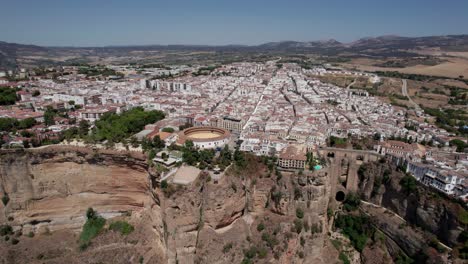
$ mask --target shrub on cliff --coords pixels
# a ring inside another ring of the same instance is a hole
[[[263,222],[259,223],[257,226],[257,230],[260,232],[264,230],[265,228],[265,226]]]
[[[296,210],[296,214],[297,218],[302,219],[304,216],[304,212],[301,208],[297,208]]]
[[[5,206],[8,204],[9,200],[10,200],[8,195],[6,195],[2,197],[2,202],[4,205]]]
[[[12,238],[11,242],[13,246],[14,245],[15,245],[19,243],[19,240],[15,238]]]
[[[223,253],[225,254],[229,252],[232,248],[233,247],[233,243],[229,243],[225,245],[224,245],[223,249]]]
[[[86,214],[87,219],[92,219],[96,217],[97,215],[96,211],[92,208],[88,208]]]
[[[11,226],[9,225],[1,225],[0,228],[0,236],[12,235],[13,234],[13,230]]]
[[[341,229],[343,234],[345,234],[350,240],[354,248],[360,252],[364,249],[368,239],[372,234],[374,229],[370,223],[369,219],[363,215],[358,216],[352,215],[339,215],[335,222],[335,226]]]
[[[123,235],[127,235],[134,231],[134,227],[132,225],[125,221],[117,221],[110,224],[109,229],[115,231],[119,232]]]
[[[294,225],[292,229],[294,229],[291,231],[295,231],[298,235],[299,234],[302,232],[303,226],[303,222],[301,220],[297,219],[294,220]]]
[[[349,259],[345,253],[341,252],[340,251],[339,258],[343,263],[344,264],[349,264],[351,263]]]
[[[244,252],[244,256],[245,256],[244,260],[246,259],[250,260],[254,258],[255,258],[255,257],[257,253],[257,248],[255,246],[251,246],[249,249]]]
[[[161,189],[166,189],[168,186],[168,184],[166,180],[162,180],[164,181],[161,181]]]
[[[346,197],[345,201],[344,202],[344,209],[347,211],[353,211],[357,209],[360,204],[361,200],[359,196],[357,194],[353,193],[349,193]]]
[[[80,243],[80,249],[82,250],[86,249],[89,245],[91,240],[97,236],[101,231],[105,225],[106,221],[103,217],[99,216],[92,208],[89,208],[86,213],[87,220],[83,227],[83,229],[80,235],[79,241]]]
[[[466,226],[468,225],[468,211],[464,209],[461,209],[458,215],[458,218],[459,222]]]
[[[277,245],[279,244],[279,242],[275,236],[271,236],[271,235],[267,233],[263,233],[262,236],[262,240],[266,242],[267,246],[272,249]]]

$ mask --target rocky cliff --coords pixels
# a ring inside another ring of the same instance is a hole
[[[260,163],[256,163],[257,168],[254,173],[229,171],[222,179],[216,182],[202,176],[192,186],[180,187],[169,196],[158,189],[155,190],[163,212],[163,223],[169,263],[239,263],[255,259],[255,263],[335,263],[338,254],[328,241],[326,215],[329,193],[328,178],[326,172],[307,176],[302,176],[285,173],[283,177],[274,176]],[[296,214],[298,210],[304,213],[299,218]],[[250,258],[248,251],[255,252]]]
[[[146,161],[123,155],[109,154],[75,148],[73,152],[68,149],[46,148],[42,150],[32,150],[26,151],[20,150],[0,153],[0,195],[9,197],[9,203],[2,208],[1,220],[14,219],[9,223],[14,226],[20,225],[39,230],[43,225],[51,231],[62,229],[80,229],[84,221],[84,213],[88,207],[92,207],[101,212],[105,218],[119,215],[128,211],[141,211],[149,200],[148,191],[148,177]]]
[[[406,175],[389,164],[380,162],[374,162],[363,165],[360,171],[360,193],[365,200],[388,209],[395,214],[401,217],[404,221],[393,225],[386,223],[385,228],[394,230],[388,233],[394,235],[395,240],[402,240],[398,244],[410,254],[415,254],[429,246],[436,247],[434,243],[438,240],[449,247],[453,247],[457,245],[459,236],[464,229],[462,224],[459,219],[460,213],[465,210],[461,205],[443,194],[415,182],[410,189],[402,187],[401,181]],[[410,231],[404,231],[408,225],[412,227]],[[414,233],[416,235],[408,235]]]
[[[18,245],[14,246],[7,243],[0,251],[3,263],[38,263],[47,258],[52,264],[75,258],[76,263],[93,261],[97,262],[134,263],[139,259],[145,263],[236,263],[254,261],[258,263],[336,263],[339,254],[329,241],[327,211],[331,189],[327,170],[303,175],[270,172],[261,161],[251,157],[247,168],[239,170],[231,169],[217,182],[202,174],[194,184],[184,186],[169,185],[165,190],[157,184],[143,156],[133,153],[115,152],[82,148],[47,147],[33,150],[1,151],[0,156],[0,196],[10,198],[6,206],[0,205],[0,224],[8,224],[23,234]],[[85,210],[91,206],[102,216],[109,219],[124,217],[134,224],[136,231],[127,237],[121,237],[112,232],[103,232],[84,252],[78,249],[77,236],[85,221]],[[37,235],[33,238],[22,238],[30,232]],[[18,254],[27,250],[29,254]]]
[[[19,150],[1,150],[0,155],[0,197],[8,197],[6,205],[0,204],[0,225],[11,225],[19,242],[17,246],[5,241],[0,248],[0,263],[42,263],[46,260],[51,263],[82,263],[87,261],[125,263],[136,262],[140,256],[144,256],[149,260],[158,259],[150,263],[165,263],[165,246],[158,225],[162,221],[158,210],[154,210],[145,156],[133,153],[54,146],[39,149]],[[85,213],[90,206],[106,219],[125,217],[135,225],[137,230],[127,237],[116,236],[113,232],[108,232],[100,236],[87,251],[81,252],[78,248],[78,235],[85,221]]]

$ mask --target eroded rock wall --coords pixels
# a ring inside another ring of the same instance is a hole
[[[141,211],[150,201],[148,194],[148,176],[145,162],[125,155],[111,155],[94,152],[66,151],[58,151],[45,149],[41,151],[22,151],[2,152],[0,158],[0,196],[9,196],[9,202],[2,210],[3,221],[9,217],[11,225],[30,225],[34,228],[46,227],[52,231],[62,229],[80,229],[84,221],[84,215],[87,208],[92,207],[105,217],[110,217],[129,211]]]
[[[360,186],[360,191],[365,199],[373,203],[389,209],[405,219],[409,223],[419,227],[433,234],[442,242],[450,246],[457,244],[457,239],[459,235],[463,230],[462,226],[458,221],[458,216],[461,206],[455,202],[450,200],[442,194],[423,186],[418,183],[413,191],[409,193],[402,189],[400,182],[405,175],[389,164],[374,162],[365,165],[367,170],[361,175]],[[386,180],[382,175],[387,175]]]
[[[120,247],[130,247],[143,256],[146,263],[240,263],[245,257],[244,252],[251,247],[266,250],[265,254],[254,260],[259,263],[335,263],[339,253],[331,246],[328,236],[327,210],[331,191],[328,170],[301,175],[283,172],[283,177],[278,177],[257,162],[258,169],[251,172],[229,173],[216,182],[206,177],[201,177],[193,184],[186,186],[171,185],[171,192],[167,193],[156,184],[148,168],[144,157],[138,157],[125,153],[111,153],[88,149],[72,149],[54,147],[30,150],[5,151],[0,153],[0,196],[6,195],[11,199],[6,207],[1,206],[0,223],[7,223],[16,228],[22,228],[24,234],[30,230],[39,233],[50,231],[59,233],[64,230],[80,231],[85,221],[85,210],[91,206],[102,216],[109,218],[131,211],[131,220],[137,228],[138,242],[131,245],[116,241],[112,247],[117,252]],[[104,238],[112,235],[105,233],[102,243],[98,241],[90,251],[107,249]],[[87,252],[80,253],[76,247],[69,255],[85,258]],[[269,245],[266,241],[265,232],[276,242]],[[297,208],[304,212],[300,219],[297,215]],[[266,225],[264,230],[257,229],[260,224]],[[301,231],[296,225],[299,220]]]
[[[265,250],[266,255],[254,260],[259,263],[335,263],[338,254],[330,244],[327,235],[327,211],[330,189],[327,172],[302,175],[287,173],[280,179],[259,169],[258,173],[250,175],[226,175],[217,182],[201,178],[191,186],[181,187],[168,198],[159,190],[155,190],[160,198],[163,209],[165,233],[169,263],[240,263],[244,258],[244,252],[251,247]],[[269,248],[265,241],[265,234],[278,242]],[[298,207],[305,213],[300,220],[296,215]],[[295,221],[299,221],[303,227],[299,232],[295,228]],[[266,230],[256,229],[261,222]]]

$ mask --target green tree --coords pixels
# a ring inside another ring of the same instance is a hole
[[[160,136],[158,135],[153,138],[153,146],[158,149],[161,149],[165,147],[165,141],[161,140]]]
[[[21,129],[27,129],[32,127],[37,124],[36,120],[33,118],[25,118],[27,119],[22,119],[24,120],[19,121],[18,128]]]
[[[14,105],[17,100],[16,90],[14,88],[6,87],[0,87],[0,105]]]
[[[459,139],[455,139],[453,140],[452,140],[448,143],[452,146],[456,146],[456,151],[459,152],[464,152],[465,148],[468,148],[468,144],[463,141]]]
[[[163,132],[172,133],[174,132],[174,129],[171,127],[166,127],[162,129]]]
[[[5,131],[9,132],[18,127],[18,120],[17,120],[13,118],[0,118],[0,131]]]
[[[399,183],[401,186],[403,191],[408,195],[415,192],[417,190],[416,181],[416,180],[413,176],[409,175],[405,175],[400,181]]]
[[[199,151],[199,161],[209,163],[211,163],[213,159],[215,154],[213,150],[204,149],[204,150]]]
[[[157,122],[165,117],[164,113],[160,111],[146,111],[141,107],[137,107],[130,110],[122,112],[121,114],[109,113],[104,114],[95,124],[96,128],[93,132],[92,137],[97,141],[109,140],[115,142],[121,142],[131,135],[141,131],[147,124],[151,124]]]
[[[150,151],[148,153],[148,158],[149,160],[153,160],[156,156],[156,151],[155,153],[154,149],[150,149]]]
[[[194,144],[193,141],[189,140],[187,140],[184,145],[185,147],[185,148],[189,149],[193,149],[194,148]]]
[[[232,157],[231,152],[228,145],[225,145],[223,149],[221,150],[220,155],[219,163],[226,167],[229,166],[232,160]]]
[[[367,243],[368,238],[373,234],[374,229],[371,224],[368,217],[361,215],[358,216],[354,215],[343,215],[339,214],[335,222],[335,226],[341,229],[341,232],[347,236],[350,240],[355,249],[361,253]]]
[[[84,136],[88,135],[90,126],[89,122],[86,120],[82,120],[79,122],[79,126],[78,131],[79,135],[83,137]]]
[[[247,163],[247,161],[245,159],[244,153],[243,153],[237,149],[234,152],[234,157],[235,165],[240,168],[242,168],[246,167]]]
[[[55,124],[55,119],[54,121],[55,113],[52,109],[48,108],[44,113],[44,122],[46,126],[50,126]]]

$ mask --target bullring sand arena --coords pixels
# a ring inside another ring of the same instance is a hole
[[[222,136],[222,134],[216,131],[208,130],[204,131],[197,131],[187,134],[188,138],[195,139],[211,139],[216,138]]]
[[[221,147],[228,142],[231,134],[227,130],[215,127],[192,127],[184,130],[180,132],[177,142],[179,145],[183,145],[188,140],[192,141],[196,147],[203,148],[210,148]]]

